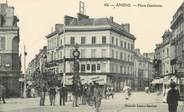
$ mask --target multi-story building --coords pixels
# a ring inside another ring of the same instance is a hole
[[[163,93],[166,89],[166,85],[168,85],[170,79],[173,74],[173,70],[171,64],[171,58],[172,60],[171,56],[172,52],[171,54],[171,44],[172,32],[168,30],[166,31],[165,31],[162,37],[162,41],[161,43],[156,45],[155,52],[155,57],[154,61],[155,65],[154,65],[156,73],[155,71],[155,77],[157,81],[155,81],[155,84],[160,85],[158,86],[159,90],[163,90]]]
[[[135,49],[134,56],[134,67],[135,83],[135,88],[138,90],[144,90],[145,87],[149,87],[150,85],[150,83],[153,79],[153,57],[154,53],[143,53],[143,55],[141,54],[139,49]]]
[[[63,74],[63,60],[65,55],[66,65],[66,76],[65,78],[66,84],[70,85],[72,81],[73,69],[73,54],[74,47],[77,43],[80,51],[80,69],[79,73],[82,83],[89,83],[93,81],[103,84],[111,85],[117,90],[122,89],[124,84],[131,86],[131,82],[133,81],[133,69],[134,65],[133,60],[133,54],[135,37],[130,32],[130,24],[119,24],[114,21],[113,17],[107,18],[88,18],[90,17],[79,13],[78,18],[67,16],[65,16],[65,24],[56,24],[55,31],[46,36],[48,42],[47,61],[47,65],[51,71],[55,74]]]
[[[184,72],[184,2],[178,9],[176,13],[174,14],[173,19],[171,22],[171,28],[173,33],[172,38],[172,45],[174,46],[172,46],[174,50],[173,51],[173,64],[174,68],[173,66],[175,72]]]
[[[28,65],[26,72],[26,77],[27,81],[31,82],[31,84],[38,85],[39,85],[40,81],[46,77],[47,76],[44,76],[47,70],[45,64],[46,64],[47,52],[47,48],[45,45],[42,50],[41,48],[39,52],[36,56],[35,54],[35,58],[31,60],[31,61]]]
[[[184,80],[184,1],[181,6],[178,9],[174,15],[172,20],[171,23],[171,27],[173,35],[172,36],[172,47],[171,45],[172,53],[172,59],[171,63],[175,77],[175,81],[179,84],[180,91],[183,95],[181,96],[184,96],[184,84],[183,86]]]
[[[9,7],[7,3],[1,3],[0,6],[0,84],[1,84],[5,85],[8,91],[7,95],[10,96],[19,96],[20,94],[20,84],[19,79],[21,71],[21,64],[19,54],[19,28],[17,25],[18,19],[14,14],[14,7],[10,6]]]

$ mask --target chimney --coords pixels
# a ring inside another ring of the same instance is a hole
[[[113,23],[113,16],[110,16],[109,18],[112,23]]]
[[[55,31],[58,32],[62,31],[63,30],[63,26],[65,25],[61,24],[55,24]]]
[[[77,18],[65,15],[64,18],[64,24],[67,26],[71,24],[73,22],[77,21]]]
[[[126,23],[121,25],[127,32],[130,32],[130,24],[129,23]]]
[[[89,16],[79,13],[77,14],[78,18],[78,22],[79,21],[83,19],[89,19]]]

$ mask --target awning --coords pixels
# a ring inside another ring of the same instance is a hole
[[[159,78],[161,79],[155,79],[150,83],[153,84],[162,84],[163,82],[163,78]]]
[[[164,76],[164,80],[163,83],[168,85],[172,82],[170,81],[175,81],[173,82],[177,83],[177,78],[174,76],[171,77],[169,76],[165,77]]]

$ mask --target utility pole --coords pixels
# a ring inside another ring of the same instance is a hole
[[[26,98],[26,58],[27,54],[26,50],[26,46],[24,44],[24,71],[23,69],[24,73],[24,85],[23,94],[23,98]]]

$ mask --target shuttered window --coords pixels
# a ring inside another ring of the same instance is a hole
[[[0,49],[5,49],[5,37],[0,37]]]

